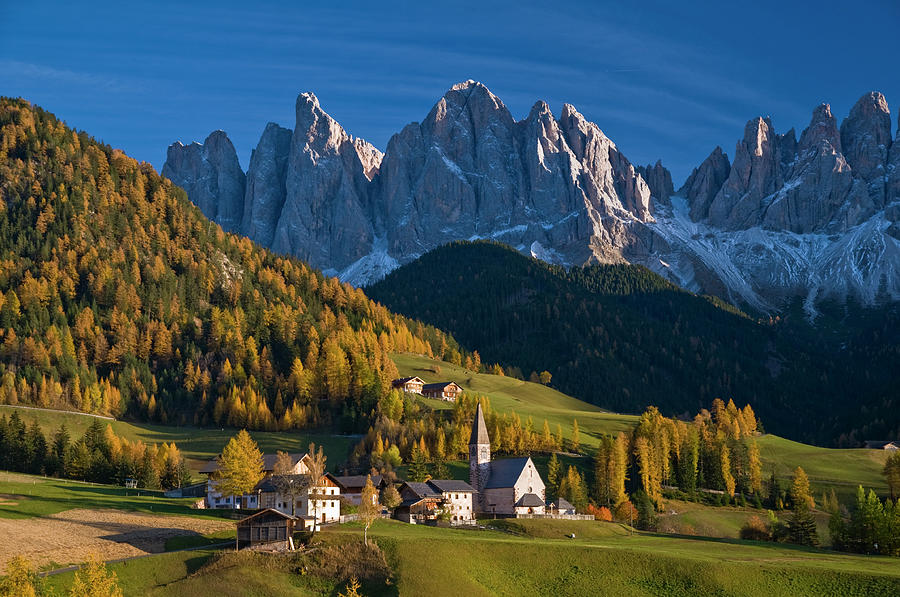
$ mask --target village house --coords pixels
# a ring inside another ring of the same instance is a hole
[[[394,511],[394,517],[404,522],[416,524],[423,524],[433,521],[437,521],[444,495],[426,483],[409,481],[402,483],[398,491],[401,498],[401,503]]]
[[[564,498],[559,498],[553,501],[552,501],[547,504],[547,509],[549,513],[565,515],[576,515],[576,510],[574,506]]]
[[[476,491],[475,504],[476,510],[485,514],[506,516],[545,514],[545,485],[530,457],[515,458],[491,461],[490,440],[480,403],[477,407],[469,443],[470,483]]]
[[[402,502],[394,511],[394,517],[402,521],[415,524],[436,524],[438,520],[443,519],[453,525],[474,524],[475,520],[473,499],[474,488],[464,481],[454,480],[430,480],[426,482],[405,482],[400,486],[399,491]]]
[[[327,523],[340,521],[341,511],[341,500],[340,487],[331,473],[325,473],[315,488],[311,488],[308,474],[268,476],[255,486],[261,508],[270,508],[306,520],[306,526],[311,526],[312,522]],[[292,506],[290,492],[286,491],[283,484],[292,484],[304,487],[295,497],[295,501]]]
[[[870,449],[878,449],[888,451],[895,451],[900,450],[900,441],[886,441],[883,440],[879,441],[865,441],[865,448]]]
[[[408,393],[417,394],[422,394],[423,388],[425,382],[421,378],[413,376],[414,377],[406,377],[393,380],[392,387]]]
[[[463,388],[454,382],[444,382],[425,384],[422,388],[421,394],[425,397],[451,402],[455,402],[459,396],[464,392]]]
[[[219,467],[215,459],[207,463],[200,472],[208,476],[207,484],[206,505],[209,508],[257,509],[266,508],[277,510],[285,514],[316,521],[317,523],[338,521],[340,517],[340,486],[329,472],[323,475],[314,488],[309,479],[309,454],[290,454],[291,464],[289,472],[281,476],[288,482],[293,481],[306,487],[296,498],[293,504],[290,496],[281,491],[273,476],[277,454],[263,454],[263,471],[265,476],[254,488],[253,492],[240,496],[226,496],[216,491],[217,481],[212,478]],[[313,493],[318,497],[314,500],[310,500]]]
[[[443,496],[442,510],[450,512],[450,524],[469,524],[474,523],[475,519],[474,503],[473,499],[475,490],[468,482],[456,480],[430,480],[426,483]]]
[[[347,500],[350,504],[358,506],[361,502],[361,496],[363,488],[365,487],[367,478],[371,477],[373,485],[379,493],[386,487],[387,483],[382,475],[354,475],[352,476],[337,476],[333,478],[340,488],[342,497]]]

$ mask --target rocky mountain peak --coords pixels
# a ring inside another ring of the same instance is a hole
[[[694,222],[708,218],[710,205],[721,187],[728,178],[731,166],[727,156],[718,145],[701,164],[698,168],[694,169],[684,184],[679,190],[679,194],[686,198],[690,211],[690,217]]]
[[[810,123],[801,135],[798,146],[800,153],[813,149],[818,149],[825,145],[836,153],[841,153],[841,141],[836,120],[832,114],[830,104],[824,103],[816,107],[813,111]]]
[[[670,172],[663,166],[660,159],[653,165],[637,166],[636,170],[646,182],[650,189],[652,196],[664,204],[669,203],[669,197],[674,194],[674,188]]]
[[[840,129],[842,152],[854,173],[866,183],[868,192],[875,206],[880,207],[885,204],[885,195],[887,188],[885,184],[890,150],[892,144],[890,111],[886,99],[881,93],[873,91],[865,94],[858,100],[842,123]]]
[[[162,173],[187,191],[190,198],[201,210],[205,216],[218,222],[226,231],[239,232],[243,211],[243,199],[245,183],[245,176],[241,168],[233,145],[224,131],[218,130],[211,133],[202,144],[196,142],[186,146],[179,142],[174,143],[168,148],[166,161]]]

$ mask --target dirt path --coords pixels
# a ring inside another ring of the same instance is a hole
[[[205,534],[234,528],[234,522],[177,516],[165,516],[110,510],[95,510],[75,509],[44,517],[22,520],[0,519],[0,575],[5,569],[6,562],[15,555],[24,555],[38,568],[53,562],[60,566],[83,562],[92,553],[98,554],[104,561],[164,551],[165,540],[175,536]]]

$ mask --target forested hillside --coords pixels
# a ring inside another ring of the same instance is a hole
[[[277,256],[245,239],[227,234],[203,217],[179,188],[144,164],[67,127],[52,115],[19,99],[0,100],[0,402],[66,408],[166,422],[244,426],[263,429],[333,426],[345,429],[366,429],[378,398],[386,393],[397,370],[387,354],[395,350],[425,353],[460,362],[457,342],[435,329],[395,315],[369,300],[362,291],[324,276],[296,259]]]
[[[555,388],[617,412],[638,412],[652,404],[669,414],[694,412],[717,397],[752,404],[771,432],[818,443],[852,445],[875,436],[893,437],[900,433],[897,390],[892,384],[892,364],[900,354],[897,310],[885,309],[854,323],[856,332],[827,334],[835,325],[812,330],[808,326],[777,320],[758,322],[721,301],[684,292],[643,267],[624,265],[596,265],[568,270],[526,257],[501,244],[485,242],[463,242],[446,245],[393,272],[381,282],[367,289],[367,294],[393,310],[445,329],[466,345],[478,348],[484,360],[514,366],[526,375],[548,369]]]

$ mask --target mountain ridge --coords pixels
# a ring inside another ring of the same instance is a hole
[[[313,94],[300,94],[291,147],[250,165],[246,178],[257,180],[256,171],[273,172],[278,159],[299,165],[258,188],[245,187],[243,214],[271,206],[270,194],[285,198],[273,228],[244,223],[238,231],[278,251],[294,254],[354,285],[365,285],[443,243],[483,238],[502,241],[523,252],[566,267],[591,263],[639,263],[691,291],[713,294],[761,313],[777,313],[799,296],[806,300],[808,317],[815,317],[820,300],[851,298],[869,306],[900,299],[900,143],[892,142],[890,113],[884,96],[874,91],[863,95],[839,127],[827,104],[818,105],[798,141],[793,130],[777,135],[770,117],[750,119],[732,161],[717,147],[676,192],[662,161],[646,166],[632,165],[600,128],[567,103],[555,118],[545,102],[537,101],[524,119],[516,121],[501,100],[482,84],[471,80],[452,86],[420,123],[411,123],[391,138],[384,154],[346,133],[321,107]],[[179,154],[190,151],[174,143],[162,173],[183,186],[201,208],[209,203],[199,182],[212,178]],[[230,167],[231,155],[222,159],[222,172],[239,188],[240,176]],[[208,206],[213,219],[229,219]],[[309,127],[309,122],[328,123],[324,128]],[[210,155],[219,156],[216,138]],[[282,183],[294,191],[279,194]],[[233,199],[223,191],[225,204]]]

